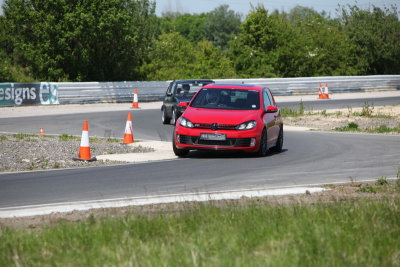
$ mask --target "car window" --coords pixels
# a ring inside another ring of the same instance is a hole
[[[215,88],[205,88],[200,90],[200,91],[192,102],[190,107],[213,109],[219,109],[242,110],[256,110],[260,108],[260,103],[259,92],[255,90],[247,90]]]
[[[276,106],[276,103],[274,98],[270,90],[271,89],[266,88],[266,91],[269,98],[271,102],[272,107],[273,106]]]
[[[268,91],[269,90],[265,89],[263,91],[263,96],[264,108],[267,108],[268,106],[272,106],[272,102],[268,93]]]

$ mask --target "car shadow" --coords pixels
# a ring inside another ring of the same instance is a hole
[[[234,158],[262,158],[252,153],[248,153],[241,151],[228,151],[220,150],[216,151],[202,150],[193,150],[195,151],[190,151],[190,153],[182,158],[202,159],[211,158],[221,158],[225,159]],[[269,151],[269,152],[266,157],[268,157],[286,152],[289,149],[281,149],[283,150],[279,152]]]

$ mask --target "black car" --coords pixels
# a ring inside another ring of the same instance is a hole
[[[182,107],[176,106],[182,102],[189,102],[197,91],[204,86],[215,82],[213,80],[205,79],[194,79],[192,80],[178,80],[172,81],[169,85],[164,98],[163,104],[161,108],[161,119],[163,124],[175,124],[176,120],[181,116],[184,110]]]

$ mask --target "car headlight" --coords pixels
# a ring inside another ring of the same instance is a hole
[[[180,121],[180,125],[187,128],[192,128],[194,127],[193,123],[189,120],[183,117],[181,117]]]
[[[237,130],[247,130],[254,129],[256,126],[256,121],[252,120],[250,121],[248,121],[241,124],[237,126],[236,127]]]

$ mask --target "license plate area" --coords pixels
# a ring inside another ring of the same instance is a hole
[[[226,136],[225,134],[213,133],[201,133],[200,135],[200,139],[203,140],[221,141],[225,141],[226,140]]]

